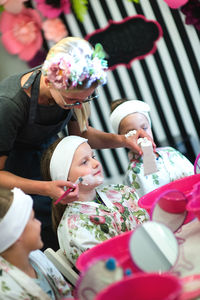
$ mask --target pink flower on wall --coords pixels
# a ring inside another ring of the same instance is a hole
[[[184,4],[188,2],[188,0],[164,0],[168,5],[170,8],[175,9],[179,8],[179,7],[184,5]]]
[[[67,14],[71,12],[70,5],[70,0],[60,0],[60,2],[58,5],[57,1],[53,0],[52,1],[40,0],[35,0],[35,1],[37,4],[37,8],[43,15],[44,16],[48,18],[54,18],[58,17],[61,13]],[[53,4],[48,4],[51,3]]]
[[[3,5],[5,10],[11,13],[16,14],[20,13],[24,6],[23,5],[24,1],[25,2],[29,0],[0,0],[0,5]]]
[[[68,35],[68,31],[67,31],[65,26],[61,20],[62,19],[56,18],[54,19],[47,19],[47,20],[43,22],[42,26],[44,33],[45,38],[48,40],[50,40],[56,42],[56,43]]]
[[[40,16],[36,10],[29,8],[24,8],[19,14],[15,15],[5,11],[1,14],[0,23],[0,30],[2,34],[2,42],[7,51],[11,54],[15,55],[19,55],[19,58],[23,60],[28,61],[32,59],[41,47],[43,42],[41,31],[42,24]]]

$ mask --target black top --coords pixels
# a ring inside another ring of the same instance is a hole
[[[35,130],[30,130],[29,121],[30,104],[31,100],[21,87],[21,77],[28,72],[13,75],[0,82],[0,155],[8,155],[11,150],[16,147],[20,147],[24,148],[28,147],[32,148],[36,148],[40,147],[41,143],[46,142],[51,137],[59,132],[66,120],[68,115],[72,113],[71,110],[64,110],[56,104],[51,106],[46,106],[37,104],[35,117],[32,126]],[[36,87],[39,92],[39,80]],[[38,74],[39,78],[42,74]],[[40,131],[42,127],[44,130]],[[35,69],[33,69],[28,71],[29,72]]]

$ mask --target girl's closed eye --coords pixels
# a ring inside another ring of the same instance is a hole
[[[84,159],[81,163],[82,165],[87,164],[88,160],[89,159]]]

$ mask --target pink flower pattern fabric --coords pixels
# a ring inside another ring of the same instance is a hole
[[[86,202],[82,202],[76,201],[67,205],[64,213],[58,228],[58,236],[60,247],[70,261],[74,264],[81,253],[103,241],[127,231],[132,230],[139,224],[149,219],[148,213],[137,205],[138,197],[134,189],[119,184],[117,185],[107,185],[96,188],[97,194],[96,201]],[[103,194],[112,204],[113,207],[109,208],[101,202],[104,198],[100,196]]]
[[[0,20],[0,30],[2,34],[1,40],[4,46],[9,53],[15,55],[19,55],[19,58],[23,60],[28,61],[32,59],[40,48],[41,48],[43,41],[41,33],[41,27],[42,25],[40,16],[36,10],[29,8],[25,8],[18,14],[12,14],[6,11],[2,12]]]
[[[194,166],[183,154],[171,147],[164,147],[162,148],[157,148],[157,152],[158,156],[156,160],[156,164],[157,166],[158,172],[145,176],[144,173],[143,159],[137,155],[131,152],[130,151],[128,155],[130,162],[127,169],[123,182],[127,185],[133,188],[137,191],[138,196],[141,197],[146,194],[159,187],[183,177],[189,176],[194,174]]]

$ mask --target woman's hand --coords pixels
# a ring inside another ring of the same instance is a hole
[[[55,200],[55,201],[63,195],[68,188],[73,189],[58,203],[65,205],[68,203],[70,203],[78,200],[79,198],[79,189],[78,184],[75,184],[69,181],[60,180],[57,180],[53,181],[46,181],[48,193],[48,196]]]
[[[124,136],[125,140],[125,147],[130,149],[135,153],[139,153],[137,154],[141,155],[143,154],[141,149],[137,142],[139,138],[143,138],[145,137],[152,142],[153,150],[155,153],[156,151],[156,145],[153,140],[143,129],[138,129],[140,130],[135,130],[133,135],[128,136]]]

